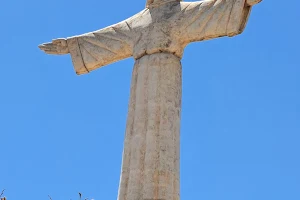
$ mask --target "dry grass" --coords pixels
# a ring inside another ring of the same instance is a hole
[[[3,197],[5,189],[4,188],[0,194],[0,200],[6,200],[6,198],[4,195]],[[79,200],[82,200],[82,195],[83,194],[79,193]],[[49,195],[48,194],[49,199],[52,200],[51,196]],[[84,200],[90,200],[88,198],[84,198]],[[91,200],[93,200],[92,198]]]
[[[0,200],[6,200],[6,197],[2,197],[4,193],[5,189],[3,189],[0,195]]]

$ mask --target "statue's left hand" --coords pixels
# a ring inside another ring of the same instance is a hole
[[[45,52],[45,53],[50,54],[54,54],[59,55],[68,54],[69,52],[69,51],[66,39],[56,39],[49,43],[46,43],[39,45],[39,48]]]
[[[261,2],[263,0],[246,0],[247,4],[250,6],[252,6]]]

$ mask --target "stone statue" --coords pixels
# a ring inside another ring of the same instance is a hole
[[[190,42],[206,40],[226,36],[234,36],[242,33],[246,25],[252,6],[260,2],[262,0],[209,0],[197,2],[182,2],[178,0],[147,0],[145,9],[133,16],[117,24],[92,32],[64,39],[57,39],[39,46],[44,51],[49,54],[71,54],[74,67],[77,74],[83,74],[116,61],[133,56],[135,61],[132,79],[130,100],[124,146],[121,176],[118,200],[179,200],[179,141],[181,102],[181,59],[184,47]]]

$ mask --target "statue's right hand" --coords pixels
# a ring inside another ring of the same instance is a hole
[[[52,42],[48,43],[44,43],[40,45],[39,44],[39,48],[45,52],[45,53],[50,54],[54,54],[59,55],[68,54],[69,52],[69,51],[66,39],[54,39],[56,40],[52,40]]]

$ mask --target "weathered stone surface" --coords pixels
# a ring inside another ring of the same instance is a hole
[[[130,18],[119,23],[100,30],[77,36],[72,37],[65,39],[67,42],[63,42],[64,39],[55,40],[53,42],[40,45],[41,49],[50,54],[59,54],[70,53],[77,74],[83,74],[116,61],[132,56],[136,59],[141,58],[142,56],[160,52],[169,52],[174,54],[179,57],[182,57],[184,47],[190,42],[206,40],[224,36],[233,36],[241,33],[244,29],[251,10],[251,6],[261,0],[229,0],[214,0],[195,2],[180,2],[176,0],[150,0],[147,4],[147,8]],[[69,50],[66,49],[66,44]]]
[[[178,0],[147,0],[145,9],[128,19],[100,30],[64,39],[59,39],[38,46],[48,54],[71,54],[74,67],[77,74],[83,74],[103,66],[131,56],[136,59],[132,79],[131,92],[124,147],[121,176],[118,200],[179,200],[179,137],[181,98],[181,65],[180,60],[182,56],[184,47],[190,42],[206,40],[224,36],[234,36],[241,33],[245,28],[252,6],[261,0],[209,0],[198,2],[182,2]]]
[[[168,53],[157,53],[144,56],[136,61],[132,76],[131,93],[123,156],[123,161],[119,191],[119,200],[166,199],[179,200],[179,142],[180,120],[181,98],[181,66],[180,59],[175,55]]]

